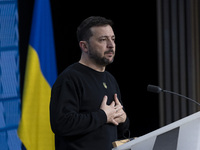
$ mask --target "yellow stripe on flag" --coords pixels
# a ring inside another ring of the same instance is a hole
[[[41,72],[39,58],[35,50],[30,46],[29,46],[28,50],[28,54],[26,70],[25,76],[23,96],[22,115],[20,124],[18,130],[18,134],[22,142],[25,146],[27,150],[53,150],[54,148],[54,135],[52,131],[51,132],[49,113],[49,107],[51,88]]]

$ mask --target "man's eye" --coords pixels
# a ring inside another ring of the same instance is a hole
[[[107,39],[104,38],[102,39],[99,40],[101,41],[105,41]]]

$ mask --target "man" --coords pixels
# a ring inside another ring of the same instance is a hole
[[[89,17],[81,23],[77,30],[77,36],[82,53],[81,56],[80,61],[70,66],[63,71],[56,81],[52,89],[50,108],[50,118],[52,130],[55,134],[55,144],[56,150],[112,150],[112,142],[120,138],[123,138],[124,132],[128,131],[129,121],[126,114],[123,109],[121,102],[121,97],[118,85],[114,77],[109,72],[105,71],[106,65],[107,65],[113,62],[115,54],[115,36],[112,27],[112,21],[101,17]]]

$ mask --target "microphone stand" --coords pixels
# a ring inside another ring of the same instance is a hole
[[[200,105],[200,103],[192,99],[181,94],[178,94],[178,93],[166,90],[164,90],[158,86],[152,85],[149,84],[147,87],[147,91],[155,93],[161,93],[159,92],[169,93],[173,95],[179,96],[188,100],[198,105],[199,107]]]
[[[170,93],[171,94],[176,95],[189,100],[193,102],[199,106],[200,106],[200,103],[199,103],[196,101],[190,98],[183,95],[179,94],[178,93],[166,90],[162,90],[162,92],[166,93]]]

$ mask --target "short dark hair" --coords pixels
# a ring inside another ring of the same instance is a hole
[[[96,16],[92,16],[88,18],[87,18],[83,21],[82,22],[78,27],[77,30],[77,36],[78,42],[83,41],[89,41],[89,39],[92,35],[92,33],[90,29],[91,27],[98,26],[110,25],[111,26],[113,25],[113,21],[105,18],[104,17]]]

